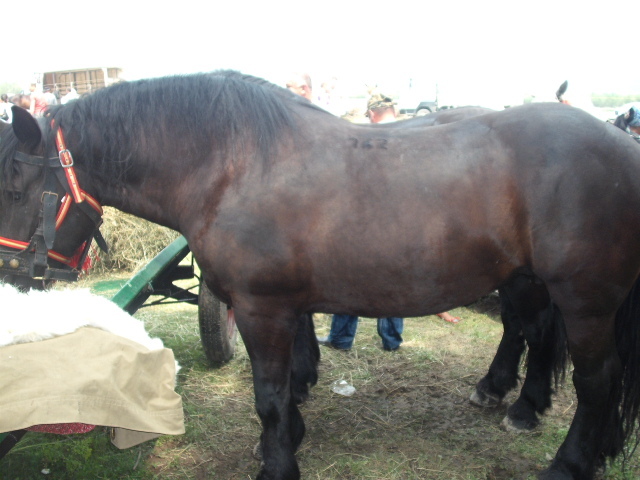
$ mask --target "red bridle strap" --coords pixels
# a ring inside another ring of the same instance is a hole
[[[61,201],[61,205],[56,218],[55,228],[58,230],[66,217],[72,203],[73,203],[66,194]],[[26,242],[0,237],[0,245],[11,248],[21,250],[25,249],[30,243]],[[67,257],[59,253],[49,249],[48,253],[48,257],[75,268],[73,257]],[[83,199],[102,216],[103,210],[98,201],[82,190]]]
[[[66,195],[62,198],[60,208],[56,217],[55,227],[57,231],[61,225],[66,217],[72,203],[69,199],[69,195]],[[81,194],[84,200],[101,216],[103,215],[103,210],[101,206],[98,201],[87,193],[81,189]]]
[[[25,242],[21,241],[8,239],[0,236],[0,245],[6,246],[15,249],[23,250],[29,246],[29,242]],[[72,259],[56,252],[52,250],[48,250],[48,257],[65,264],[72,266]]]
[[[75,171],[73,167],[74,163],[71,153],[67,148],[63,132],[59,127],[56,132],[56,144],[61,165],[64,169],[71,192],[76,203],[81,203],[85,199],[82,191],[79,185]],[[52,128],[56,122],[52,119]]]
[[[72,203],[67,195],[64,196],[62,200],[60,208],[56,217],[55,229],[58,230],[66,217]],[[0,237],[0,245],[15,249],[24,250],[30,243],[21,241],[9,239],[4,237]],[[67,257],[59,253],[49,249],[48,253],[48,257],[65,264],[75,267],[72,257]],[[103,210],[98,201],[82,190],[83,200],[86,200],[102,217]]]

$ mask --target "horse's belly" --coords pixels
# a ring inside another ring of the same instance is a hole
[[[494,290],[502,278],[495,270],[489,273],[480,270],[456,268],[456,264],[437,262],[417,264],[391,263],[384,261],[376,265],[356,265],[350,262],[341,268],[336,265],[335,269],[325,271],[316,277],[314,287],[321,301],[313,309],[329,313],[348,313],[361,316],[374,317],[395,316],[406,317],[432,314],[470,303]]]

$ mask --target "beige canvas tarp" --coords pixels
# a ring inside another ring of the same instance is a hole
[[[114,443],[120,448],[128,447],[162,434],[184,434],[184,422],[181,398],[174,390],[176,368],[173,352],[167,348],[152,351],[135,342],[96,328],[84,327],[73,333],[42,341],[0,347],[0,432],[12,431],[40,424],[79,423],[116,427]]]

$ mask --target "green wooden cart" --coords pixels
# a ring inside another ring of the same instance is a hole
[[[182,261],[191,253],[185,238],[181,236],[165,248],[134,276],[113,296],[112,301],[132,315],[140,308],[147,306],[179,302],[185,302],[197,305],[201,340],[206,357],[212,366],[218,366],[230,360],[234,354],[237,337],[237,333],[233,311],[213,295],[198,275],[195,262],[192,257],[186,264]],[[174,281],[196,278],[199,282],[191,288],[187,289],[177,286]],[[160,297],[152,302],[147,301],[152,296]],[[194,293],[195,286],[199,286],[198,293]]]

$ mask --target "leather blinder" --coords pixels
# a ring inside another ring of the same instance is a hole
[[[51,192],[43,192],[42,198],[43,218],[43,235],[46,247],[50,250],[52,250],[55,239],[58,194]]]

